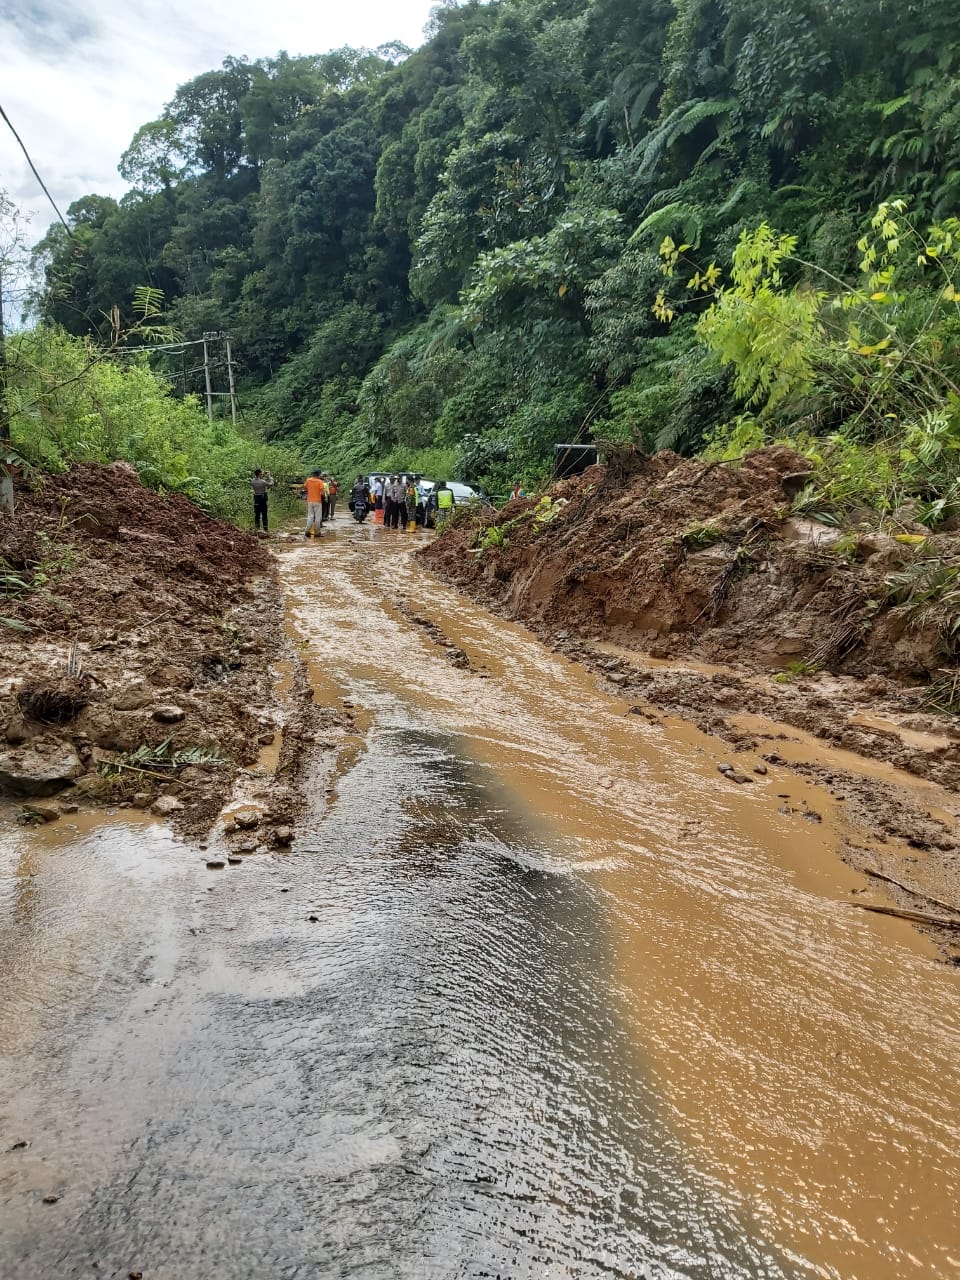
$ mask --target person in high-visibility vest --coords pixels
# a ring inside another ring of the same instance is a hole
[[[438,529],[452,513],[455,503],[454,495],[447,482],[443,481],[438,484],[434,492],[437,511],[436,522]]]
[[[418,492],[413,476],[407,476],[404,488],[404,527],[409,530],[416,527]]]

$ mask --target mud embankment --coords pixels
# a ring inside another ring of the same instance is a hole
[[[790,515],[792,498],[805,483],[805,460],[785,448],[755,452],[737,466],[628,452],[550,490],[549,501],[515,500],[500,512],[464,511],[420,556],[432,571],[506,617],[523,622],[563,654],[594,669],[610,690],[633,702],[632,713],[653,719],[676,714],[719,739],[717,761],[733,785],[750,785],[755,770],[785,766],[822,784],[844,807],[853,833],[844,853],[856,867],[916,886],[919,858],[924,866],[920,893],[899,895],[903,909],[920,909],[945,897],[960,908],[960,850],[956,838],[956,795],[960,790],[960,720],[931,708],[931,690],[952,684],[958,668],[945,657],[935,612],[925,624],[895,605],[887,580],[924,556],[960,554],[957,534],[929,535],[904,521],[887,533],[859,525],[845,530]],[[946,789],[917,799],[908,775]],[[893,767],[864,778],[857,756]],[[937,938],[953,956],[960,934],[946,929]]]
[[[960,787],[960,734],[955,716],[930,713],[930,681],[958,670],[945,658],[935,610],[925,623],[893,603],[888,579],[922,555],[960,553],[960,537],[839,528],[790,516],[791,498],[805,482],[805,461],[787,448],[756,451],[737,466],[625,452],[612,463],[554,487],[546,504],[520,499],[497,514],[464,512],[421,556],[432,570],[472,595],[602,666],[611,681],[681,714],[694,714],[700,727],[728,734],[731,713],[748,710],[775,717],[842,747],[890,762],[950,787]],[[639,674],[630,660],[634,654],[666,663],[662,672],[647,663]],[[887,727],[865,723],[866,712],[891,719]]]
[[[297,758],[297,739],[312,730],[309,687],[294,674],[288,682],[292,716],[274,703],[275,663],[286,650],[274,560],[256,537],[207,516],[186,499],[145,490],[129,465],[81,466],[64,475],[19,484],[16,519],[0,524],[0,564],[9,581],[0,601],[0,796],[19,803],[24,821],[48,821],[64,811],[105,804],[152,808],[182,830],[200,832],[214,821],[242,769],[251,767],[283,735],[276,753],[288,762]],[[298,802],[290,768],[266,818],[281,825],[291,820]]]

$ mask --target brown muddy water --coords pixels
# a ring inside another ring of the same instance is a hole
[[[678,721],[652,726],[602,692],[591,675],[422,574],[408,554],[412,537],[340,524],[335,537],[283,552],[292,631],[310,662],[319,698],[352,702],[358,731],[338,779],[294,849],[217,873],[157,824],[123,815],[28,831],[0,822],[0,1278],[144,1275],[145,1280],[360,1278],[364,1280],[522,1280],[945,1277],[960,1273],[960,1017],[960,979],[907,925],[851,909],[865,882],[835,856],[840,833],[827,795],[780,770],[739,789],[715,772],[723,748]],[[470,662],[461,666],[413,614],[435,622]]]

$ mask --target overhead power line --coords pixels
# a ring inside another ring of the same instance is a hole
[[[59,220],[69,235],[74,235],[60,211],[39,173],[23,141],[1,105],[0,106],[0,115],[12,133],[23,153],[32,172],[51,205]]]

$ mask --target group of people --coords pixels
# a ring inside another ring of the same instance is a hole
[[[419,484],[413,475],[373,476],[372,483],[363,475],[359,475],[351,491],[349,504],[352,512],[361,502],[365,508],[383,512],[383,523],[386,527],[406,529],[413,524],[422,526],[427,524],[432,513],[438,528],[452,512],[456,504],[453,492],[445,480],[429,489]],[[316,536],[327,521],[334,519],[339,489],[335,477],[315,469],[302,485],[301,494],[306,500],[306,519],[304,537]],[[251,481],[253,500],[254,529],[266,533],[268,529],[268,493],[276,485],[273,476],[267,471],[257,467]]]
[[[334,518],[339,490],[338,483],[334,477],[315,470],[301,486],[301,496],[306,498],[307,508],[306,526],[304,532],[305,537],[318,533],[325,522]],[[254,530],[268,533],[268,493],[275,485],[274,477],[267,471],[257,468],[254,472],[251,481],[253,500]]]
[[[364,503],[367,508],[382,512],[383,525],[389,528],[408,529],[413,525],[426,526],[430,512],[436,512],[436,521],[439,525],[451,512],[455,504],[454,493],[445,480],[431,489],[421,485],[414,476],[405,473],[386,476],[374,476],[371,481],[362,475],[358,476],[351,494],[351,503]]]

